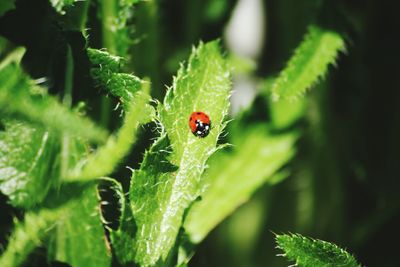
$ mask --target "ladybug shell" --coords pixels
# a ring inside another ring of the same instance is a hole
[[[198,111],[192,113],[189,119],[189,126],[192,132],[195,136],[201,137],[205,137],[208,135],[211,128],[211,122],[209,117],[206,113]]]

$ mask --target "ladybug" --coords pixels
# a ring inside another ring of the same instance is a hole
[[[192,132],[195,136],[200,137],[202,138],[207,136],[208,135],[211,128],[211,122],[209,117],[206,113],[197,111],[192,113],[189,119],[189,126]]]

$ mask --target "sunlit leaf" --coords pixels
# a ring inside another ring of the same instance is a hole
[[[62,133],[74,136],[79,136],[97,142],[103,142],[107,136],[107,132],[97,126],[87,118],[80,115],[76,112],[70,110],[61,104],[54,98],[48,94],[44,89],[34,84],[18,65],[11,63],[0,69],[0,114],[11,116],[18,116],[22,119],[28,120],[34,123],[40,124],[47,129],[52,130],[60,134]]]
[[[297,266],[304,267],[339,267],[337,266],[346,267],[358,267],[360,266],[352,255],[336,245],[325,241],[307,238],[297,234],[292,234],[288,235],[284,234],[282,235],[276,235],[276,239],[279,248],[286,252],[281,256],[284,256],[290,260],[295,262]]]
[[[111,253],[107,249],[107,245],[104,231],[100,217],[100,212],[95,184],[85,190],[81,196],[67,205],[68,215],[58,221],[53,242],[53,246],[49,249],[55,260],[66,262],[75,267],[82,267],[91,266],[106,267],[110,266],[111,258]]]
[[[240,139],[233,141],[232,153],[220,151],[211,158],[209,164],[210,166],[205,173],[204,192],[200,200],[193,204],[185,220],[184,227],[192,243],[199,243],[218,224],[239,206],[248,200],[255,190],[272,179],[274,174],[286,163],[290,160],[294,153],[294,142],[296,138],[296,134],[272,135],[265,126],[255,127],[254,127],[240,135]]]
[[[105,51],[94,49],[87,49],[88,55],[91,62],[94,66],[92,67],[91,72],[92,76],[99,86],[104,88],[113,95],[120,98],[124,105],[128,105],[132,99],[135,93],[139,91],[142,87],[142,81],[137,77],[131,74],[123,73],[121,72],[121,68],[123,61],[122,57],[114,56]]]
[[[173,246],[181,224],[184,211],[199,195],[199,186],[201,175],[205,168],[206,159],[215,151],[218,138],[223,129],[225,124],[223,120],[228,110],[228,98],[230,94],[230,85],[229,74],[225,61],[222,57],[217,42],[213,42],[206,44],[200,44],[198,48],[193,50],[187,66],[180,69],[172,87],[168,91],[163,106],[159,106],[160,121],[164,128],[164,132],[160,138],[146,154],[140,170],[134,172],[131,183],[130,196],[132,209],[138,229],[136,237],[136,261],[144,266],[153,265],[157,262],[166,262]],[[212,123],[210,134],[204,138],[200,138],[193,135],[188,125],[190,114],[195,111],[203,111],[210,116]]]
[[[107,0],[102,0],[98,2],[100,3],[99,15],[102,19],[103,35],[103,40],[104,46],[114,53],[120,56],[127,56],[128,48],[132,44],[131,33],[132,32],[131,27],[128,27],[128,22],[133,16],[133,5],[137,3],[141,0],[125,0],[121,1]]]
[[[110,233],[110,237],[112,244],[113,251],[115,255],[119,262],[125,264],[134,262],[135,249],[134,251],[134,239],[137,229],[128,200],[122,189],[122,185],[114,179],[107,178],[102,180],[103,186],[100,187],[99,190],[106,190],[105,192],[109,194],[111,192],[113,195],[113,199],[116,199],[118,202],[118,206],[119,212],[113,212],[119,214],[118,218],[114,218],[114,220],[117,219],[118,225],[117,229],[110,227],[111,222],[105,220],[106,226]],[[110,202],[105,204],[110,205]]]
[[[40,202],[46,195],[49,188],[54,181],[54,177],[49,176],[49,171],[54,163],[54,157],[56,149],[55,141],[49,133],[42,129],[23,122],[13,120],[13,121],[8,120],[3,122],[5,130],[0,132],[0,191],[9,197],[10,203],[14,206],[22,208],[29,208]]]
[[[101,147],[94,153],[82,162],[83,167],[79,165],[67,175],[66,179],[71,180],[91,179],[109,175],[129,151],[132,145],[136,140],[136,135],[140,124],[148,122],[154,117],[154,108],[148,104],[150,99],[149,95],[139,92],[130,100],[128,110],[126,113],[123,124],[116,135],[111,135],[108,139],[105,145]]]
[[[296,49],[293,56],[289,60],[285,68],[274,82],[272,90],[274,100],[277,100],[281,98],[285,99],[294,100],[305,93],[307,89],[311,87],[326,75],[329,65],[334,64],[339,53],[345,51],[345,42],[342,36],[336,32],[313,25],[309,27],[308,32],[301,43]]]
[[[62,209],[58,210],[42,210],[37,213],[30,212],[25,214],[24,221],[16,221],[14,230],[9,239],[9,242],[5,250],[0,257],[0,266],[5,267],[13,267],[18,266],[25,262],[28,255],[32,252],[34,248],[40,245],[43,240],[50,232],[51,228],[55,226],[56,221],[66,215]]]
[[[276,129],[283,129],[292,125],[296,122],[303,117],[306,109],[307,103],[308,98],[301,98],[294,101],[289,100],[291,99],[281,99],[278,101],[274,101],[271,96],[272,85],[273,86],[276,79],[272,78],[268,78],[264,80],[262,88],[262,94],[268,101],[271,118],[271,122]]]

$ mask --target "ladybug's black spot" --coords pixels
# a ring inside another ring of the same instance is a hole
[[[198,112],[195,114],[200,115],[201,115],[201,112]]]
[[[198,137],[202,137],[201,138],[205,137],[209,134],[211,127],[211,123],[209,124],[199,121],[196,124],[196,128],[194,132],[193,130],[193,134]]]

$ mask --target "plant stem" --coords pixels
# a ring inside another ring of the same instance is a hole
[[[64,94],[63,99],[63,104],[69,108],[70,106],[71,108],[72,100],[73,81],[74,75],[74,62],[70,45],[68,45],[67,48],[66,62],[65,73]],[[66,174],[69,168],[69,154],[70,138],[67,134],[63,134],[62,139],[61,152],[60,173],[60,177],[65,177]]]
[[[102,39],[103,45],[111,54],[115,54],[117,53],[116,49],[115,36],[116,32],[117,12],[116,4],[115,0],[100,0],[102,19],[101,21],[102,25]]]
[[[116,19],[117,13],[116,4],[115,0],[101,0],[100,5],[102,17],[101,24],[102,22],[102,42],[104,47],[112,54],[117,54],[116,48],[115,37],[116,23],[117,17]],[[108,126],[110,118],[111,102],[107,97],[103,96],[101,99],[101,116],[100,121],[103,126],[106,127]]]
[[[72,54],[71,46],[67,45],[66,65],[65,72],[64,93],[63,100],[63,104],[70,108],[72,101],[73,80],[74,76],[74,62]]]
[[[86,26],[88,11],[89,6],[90,2],[90,0],[87,0],[82,3],[82,10],[79,25],[80,30],[86,37]]]
[[[162,46],[160,42],[159,21],[159,14],[157,2],[154,0],[150,0],[139,4],[135,10],[135,25],[138,30],[134,33],[138,36],[145,36],[140,42],[131,48],[133,56],[133,61],[131,62],[136,74],[139,76],[149,76],[152,84],[152,96],[160,100],[161,100],[164,95],[164,87],[161,81],[160,72],[160,50]]]

